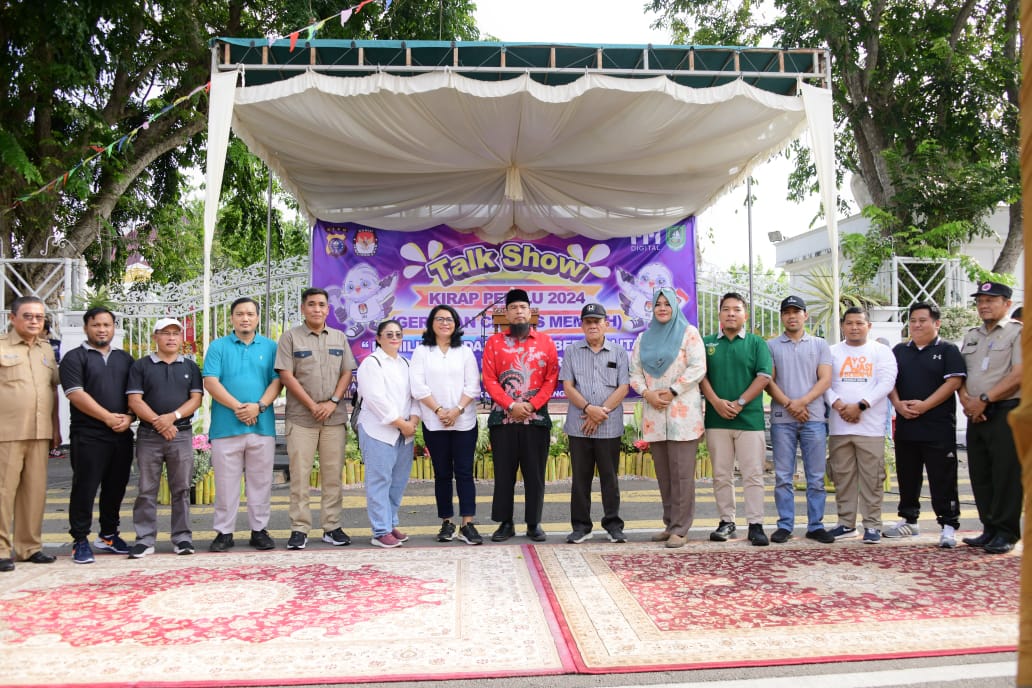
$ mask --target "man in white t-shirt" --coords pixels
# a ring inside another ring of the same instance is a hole
[[[881,538],[881,516],[884,478],[885,424],[889,394],[894,387],[897,373],[897,364],[890,348],[875,341],[867,341],[871,326],[867,312],[857,306],[845,310],[841,323],[843,341],[831,347],[832,359],[832,384],[825,396],[831,410],[829,417],[829,454],[828,467],[835,489],[838,523],[829,533],[837,539],[857,536],[856,519],[859,510],[864,530],[863,537],[864,543],[878,543]]]

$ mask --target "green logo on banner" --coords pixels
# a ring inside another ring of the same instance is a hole
[[[669,249],[673,251],[679,251],[683,249],[686,243],[686,238],[687,232],[684,224],[677,224],[666,229],[666,244]]]

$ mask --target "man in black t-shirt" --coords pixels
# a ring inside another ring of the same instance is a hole
[[[171,495],[171,540],[176,554],[193,554],[192,531],[190,524],[189,495],[193,469],[193,455],[191,417],[200,405],[203,389],[200,371],[196,364],[179,353],[183,331],[182,325],[174,319],[166,318],[156,322],[154,333],[155,352],[138,359],[131,368],[127,385],[127,393],[130,407],[140,420],[136,448],[136,456],[140,479],[138,496],[134,503],[133,516],[136,540],[129,552],[130,558],[141,558],[154,552],[157,529],[157,497],[162,465],[166,464]]]
[[[938,545],[943,548],[956,547],[955,531],[959,526],[959,502],[957,481],[956,430],[956,393],[966,377],[966,366],[957,346],[938,337],[941,315],[936,305],[918,302],[909,308],[910,341],[893,348],[898,370],[895,386],[889,397],[897,413],[895,434],[896,468],[900,494],[898,513],[902,520],[882,533],[885,538],[898,538],[918,535],[923,470],[927,470],[932,507],[942,531]]]
[[[115,316],[106,307],[94,307],[83,316],[86,341],[79,347],[67,352],[59,367],[62,388],[70,404],[70,458],[73,474],[69,505],[69,532],[73,539],[73,561],[78,564],[93,563],[94,557],[88,540],[98,488],[100,492],[100,531],[94,545],[98,550],[127,555],[130,549],[119,533],[119,514],[129,478],[133,455],[133,436],[130,426],[134,419],[129,411],[126,393],[127,381],[133,359],[127,352],[112,346],[115,329]]]

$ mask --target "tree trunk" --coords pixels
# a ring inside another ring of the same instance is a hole
[[[1023,222],[1022,203],[1020,199],[1009,206],[1009,213],[1008,232],[1000,253],[991,270],[996,273],[1014,273],[1023,249]]]

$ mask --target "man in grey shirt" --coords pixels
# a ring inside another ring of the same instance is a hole
[[[832,379],[832,359],[829,347],[825,339],[808,334],[805,330],[807,315],[805,301],[793,294],[782,301],[780,309],[784,331],[782,335],[769,339],[767,343],[774,363],[774,376],[767,390],[772,399],[770,415],[775,475],[775,503],[778,513],[778,527],[770,538],[773,543],[783,543],[792,537],[795,516],[794,483],[797,446],[801,451],[806,482],[807,512],[807,537],[822,543],[833,543],[834,539],[823,526],[826,497],[825,485],[827,426],[824,392],[830,387]]]
[[[569,403],[564,429],[569,438],[572,468],[571,517],[572,532],[567,537],[567,543],[578,544],[590,538],[593,525],[591,514],[591,485],[597,466],[602,494],[603,514],[601,524],[612,542],[626,542],[622,520],[619,516],[620,496],[617,476],[620,452],[620,444],[624,429],[622,402],[629,389],[629,357],[622,347],[606,339],[606,310],[598,303],[589,303],[581,311],[581,326],[586,338],[565,349],[559,376]]]

